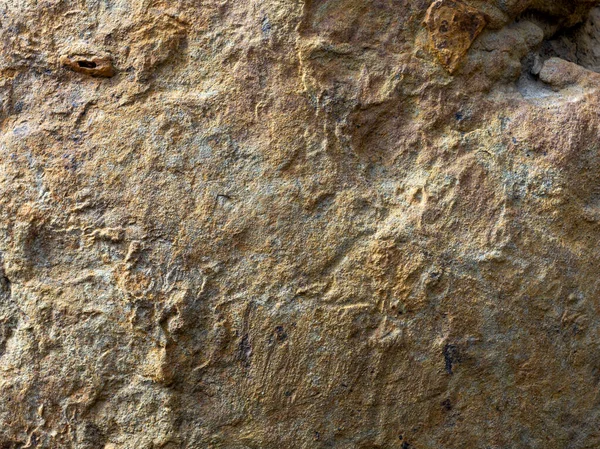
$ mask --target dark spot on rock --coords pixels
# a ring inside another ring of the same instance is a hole
[[[456,120],[459,121],[463,120],[464,116],[462,112],[457,112],[455,115]]]
[[[445,368],[447,373],[451,375],[453,374],[453,365],[460,362],[460,356],[458,348],[456,345],[446,344],[443,350],[443,354],[445,362]]]
[[[449,411],[452,410],[452,405],[450,399],[445,399],[441,404],[443,408],[445,411]]]
[[[12,284],[10,280],[6,275],[2,267],[0,265],[0,293],[4,293],[10,296],[12,291]]]
[[[112,61],[110,57],[106,56],[63,55],[60,59],[62,65],[69,68],[74,71],[80,73],[94,77],[104,77],[106,78],[114,76],[116,72],[112,64]]]
[[[15,330],[17,326],[17,320],[13,318],[1,321],[0,322],[0,357],[6,352],[6,348],[8,340],[14,335]]]
[[[261,29],[263,33],[268,34],[271,32],[272,28],[272,27],[269,21],[268,17],[265,16],[262,20]]]
[[[82,68],[90,68],[90,69],[98,67],[97,66],[97,64],[95,62],[91,61],[79,60],[81,61],[77,61],[77,65]]]
[[[287,340],[287,334],[284,329],[283,326],[277,326],[275,329],[275,333],[277,342],[282,343]]]
[[[244,366],[250,366],[250,359],[252,355],[252,347],[249,338],[248,334],[245,334],[241,339],[238,348],[238,358]]]
[[[85,421],[81,426],[77,428],[76,433],[76,437],[79,443],[77,447],[81,447],[83,449],[92,449],[99,448],[104,446],[105,438],[102,431],[95,423],[89,421]]]

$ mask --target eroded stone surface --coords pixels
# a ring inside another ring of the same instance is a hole
[[[459,0],[438,0],[433,2],[426,14],[425,24],[429,32],[430,46],[440,61],[451,73],[455,71],[474,41],[483,30],[486,24],[486,18],[482,13]]]
[[[109,449],[240,448],[600,448],[598,382],[600,378],[600,250],[600,173],[597,65],[598,35],[592,1],[450,1],[361,0],[165,1],[161,0],[52,1],[3,0],[0,9],[0,448]],[[460,55],[452,74],[431,50],[429,30],[421,25],[441,6],[452,4],[488,23],[479,35],[446,35],[450,55]],[[116,72],[109,78],[65,68],[60,56],[107,59]]]
[[[60,58],[60,62],[65,66],[70,68],[75,71],[86,75],[98,77],[111,77],[115,75],[115,70],[109,57],[103,56],[71,55],[64,55]]]

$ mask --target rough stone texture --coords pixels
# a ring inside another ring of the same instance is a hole
[[[431,47],[442,63],[451,73],[455,71],[476,38],[482,31],[486,24],[485,15],[461,1],[449,0],[437,0],[430,6],[425,19],[425,24],[429,30]]]
[[[0,0],[0,448],[164,449],[187,448],[494,448],[600,448],[600,118],[600,11],[592,0],[416,0]],[[441,41],[427,18],[439,5],[477,16],[475,34],[451,26]],[[442,41],[448,45],[449,63],[435,53]]]

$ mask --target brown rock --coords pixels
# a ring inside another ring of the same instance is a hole
[[[460,0],[437,0],[432,3],[427,12],[424,23],[429,32],[429,39],[430,47],[439,60],[450,73],[455,72],[474,41],[486,26],[486,16]]]
[[[3,0],[0,11],[0,449],[483,449],[579,449],[600,447],[600,151],[600,36],[598,0],[475,0],[431,2],[427,0],[102,0]]]
[[[110,58],[108,57],[76,55],[63,55],[60,59],[61,64],[77,72],[94,77],[111,77],[115,75],[115,71]]]

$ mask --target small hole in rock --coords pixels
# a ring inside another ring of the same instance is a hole
[[[97,65],[95,62],[91,61],[77,61],[78,66],[82,68],[88,68],[92,69],[97,67]]]

